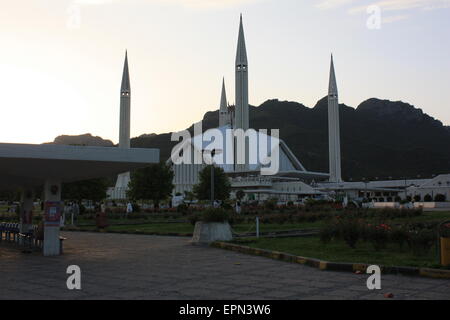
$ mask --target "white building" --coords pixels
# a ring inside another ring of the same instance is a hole
[[[317,190],[308,184],[312,181],[318,181],[327,179],[329,175],[325,173],[311,172],[306,169],[282,140],[275,138],[271,138],[261,132],[254,141],[246,140],[245,147],[245,164],[235,161],[233,142],[223,148],[213,159],[215,165],[224,169],[225,173],[229,176],[232,188],[232,196],[239,190],[243,190],[248,200],[264,200],[272,198],[276,198],[282,201],[295,201],[301,198],[324,195],[323,191]],[[250,126],[249,120],[248,63],[243,24],[241,15],[235,68],[236,82],[236,104],[235,108],[228,106],[225,87],[225,82],[223,82],[219,113],[219,127],[215,130],[221,133],[223,137],[227,136],[227,132],[233,132],[237,129],[249,130]],[[193,190],[193,186],[199,183],[199,172],[207,165],[201,164],[174,164],[170,158],[167,162],[172,165],[175,174],[173,182],[175,186],[174,195]],[[204,152],[211,152],[210,142],[204,142],[199,135],[185,141],[181,147],[189,150],[192,163],[196,157],[202,159]],[[260,142],[264,144],[267,140],[269,147],[268,157],[276,158],[279,165],[278,173],[274,175],[261,175],[261,169],[269,165],[261,165],[268,159],[260,159],[259,150]],[[251,161],[251,154],[257,154],[256,161]],[[225,159],[231,154],[231,162]],[[275,145],[280,146],[275,154]],[[204,134],[209,135],[208,130]]]
[[[407,195],[413,198],[417,196],[423,201],[428,194],[433,201],[438,194],[445,196],[446,201],[450,201],[450,174],[444,174],[436,176],[432,179],[427,179],[423,180],[418,183],[413,184],[407,187]]]

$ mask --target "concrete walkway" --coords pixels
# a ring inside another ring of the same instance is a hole
[[[46,258],[37,253],[27,254],[23,253],[16,247],[4,243],[0,243],[0,299],[384,299],[383,294],[389,292],[394,294],[394,299],[450,299],[450,280],[440,280],[389,275],[382,276],[382,291],[369,291],[366,286],[367,275],[323,271],[305,266],[282,262],[260,257],[245,255],[220,249],[191,246],[187,238],[88,233],[64,233],[67,239],[63,256]],[[69,265],[78,265],[82,271],[82,291],[69,291],[66,286],[67,275],[66,270]]]

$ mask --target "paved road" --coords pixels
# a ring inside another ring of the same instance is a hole
[[[366,288],[367,275],[322,271],[305,266],[287,263],[213,248],[192,246],[187,238],[88,233],[64,233],[68,238],[64,255],[59,257],[42,257],[39,253],[25,254],[10,245],[0,244],[0,299],[384,299],[383,294],[389,292],[395,295],[394,299],[450,299],[450,280],[440,280],[389,275],[382,277],[382,290],[374,292]],[[79,265],[82,271],[82,290],[76,292],[68,290],[66,286],[66,270],[69,265]]]

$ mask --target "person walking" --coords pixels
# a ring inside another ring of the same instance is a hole
[[[80,213],[80,208],[77,202],[75,201],[74,203],[73,201],[71,213],[72,219],[71,218],[72,225],[75,225],[75,221],[77,221],[78,217],[78,216]]]
[[[126,209],[126,215],[128,219],[128,214],[133,213],[133,207],[131,203],[132,202],[128,202]]]

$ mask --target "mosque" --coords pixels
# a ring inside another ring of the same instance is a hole
[[[277,173],[273,175],[262,175],[260,170],[266,166],[264,159],[260,158],[259,151],[256,163],[250,163],[248,155],[251,149],[250,142],[246,141],[245,150],[246,156],[245,163],[240,164],[235,161],[235,155],[231,155],[232,163],[223,161],[229,154],[233,152],[233,148],[225,148],[212,160],[216,166],[222,167],[230,179],[233,197],[238,190],[243,190],[248,200],[264,200],[275,198],[285,201],[296,201],[303,197],[325,196],[327,194],[311,186],[311,182],[326,180],[330,177],[328,173],[313,172],[306,169],[299,160],[282,140],[275,138],[278,147],[277,154],[279,167]],[[225,136],[227,130],[235,131],[241,129],[245,132],[250,129],[249,116],[249,91],[248,78],[249,68],[242,17],[241,15],[235,66],[235,73],[236,97],[235,106],[228,106],[225,84],[223,81],[219,113],[218,130]],[[170,158],[167,163],[172,165],[175,174],[173,182],[175,186],[173,194],[177,195],[192,191],[194,185],[198,183],[198,174],[206,164],[174,164]],[[208,150],[208,143],[194,137],[187,141],[193,158],[196,154],[201,155]],[[271,140],[266,134],[259,134],[256,143],[258,145],[264,140]],[[335,82],[329,88],[336,88]],[[217,161],[220,156],[222,161]],[[275,151],[271,150],[270,155]]]
[[[230,180],[232,188],[232,198],[240,190],[244,191],[246,200],[262,201],[274,198],[281,202],[294,201],[301,201],[306,198],[327,199],[345,197],[349,199],[369,199],[373,202],[389,203],[399,198],[418,197],[422,199],[427,195],[444,194],[450,201],[450,175],[442,175],[429,179],[415,179],[379,181],[344,182],[342,178],[341,165],[339,110],[338,91],[333,56],[331,56],[328,93],[329,173],[308,171],[283,140],[276,138],[278,166],[277,174],[267,175],[261,174],[261,169],[267,166],[263,158],[258,156],[256,163],[249,163],[250,141],[245,140],[245,162],[237,163],[235,153],[236,147],[222,148],[218,154],[211,157],[212,163],[224,169]],[[224,81],[223,79],[219,112],[218,127],[211,130],[220,131],[225,137],[228,130],[234,132],[241,129],[244,133],[251,128],[249,116],[249,86],[248,81],[249,69],[243,23],[241,14],[235,65],[235,106],[229,106]],[[199,181],[199,173],[207,164],[181,163],[174,163],[172,157],[166,161],[174,170],[174,185],[173,196],[181,195],[192,190]],[[126,56],[123,74],[121,92],[119,148],[130,149],[130,100],[131,96],[128,60]],[[183,142],[183,150],[189,149],[192,158],[198,157],[203,158],[205,152],[212,152],[208,148],[212,145],[195,136]],[[122,173],[118,178],[115,188],[111,188],[108,193],[111,199],[124,199],[130,177],[129,173]],[[256,143],[259,149],[261,140],[271,139],[266,134],[259,134]],[[228,158],[231,153],[232,163],[223,162],[224,158]],[[272,156],[275,149],[270,148],[268,156]],[[208,135],[208,130],[202,135]]]

